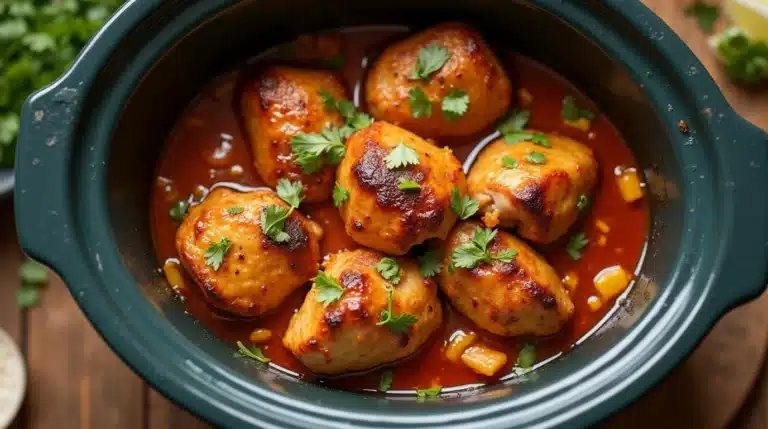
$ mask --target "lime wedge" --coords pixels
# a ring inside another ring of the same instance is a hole
[[[732,21],[733,26],[743,29],[750,37],[754,41],[764,41],[768,42],[768,0],[727,0],[725,3],[725,9]]]

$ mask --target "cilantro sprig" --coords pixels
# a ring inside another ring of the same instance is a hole
[[[424,277],[430,277],[435,276],[440,273],[442,268],[441,255],[439,251],[435,249],[430,249],[422,255],[418,257],[419,264],[419,270],[420,274]]]
[[[383,257],[375,266],[375,268],[384,279],[395,285],[399,284],[401,279],[401,269],[398,263],[395,259],[388,257]]]
[[[461,196],[461,195],[457,187],[452,188],[451,201],[451,208],[457,216],[463,220],[465,220],[474,215],[479,209],[479,202],[468,196]]]
[[[408,98],[412,116],[417,119],[431,117],[432,113],[432,103],[420,87],[416,86],[409,91]]]
[[[457,247],[452,256],[452,262],[456,267],[472,269],[483,263],[489,264],[495,260],[506,262],[510,262],[517,256],[518,252],[513,249],[506,249],[493,255],[488,248],[489,243],[497,236],[497,230],[476,227],[474,231],[472,240]]]
[[[329,128],[323,128],[319,134],[301,132],[295,135],[291,140],[291,146],[295,159],[296,164],[300,166],[305,173],[310,174],[318,171],[327,165],[338,165],[346,153],[342,130],[336,127]]]
[[[332,197],[333,198],[334,206],[338,208],[349,198],[350,192],[345,188],[338,184],[338,181],[334,186]]]
[[[401,190],[409,192],[410,191],[417,191],[421,189],[421,185],[418,182],[402,177],[399,182],[397,187]]]
[[[378,391],[383,392],[387,392],[392,386],[394,376],[394,372],[391,370],[386,370],[381,373],[379,384],[378,387]]]
[[[531,368],[535,364],[536,358],[536,348],[535,344],[529,343],[525,343],[518,354],[516,366],[523,369],[527,369]]]
[[[396,315],[393,312],[393,300],[394,288],[388,288],[388,308],[381,313],[381,318],[379,322],[377,322],[377,326],[386,326],[392,333],[399,334],[403,334],[407,333],[411,325],[415,324],[418,320],[417,316],[407,313],[403,313]]]
[[[322,89],[319,93],[324,102],[326,109],[332,110],[336,110],[345,118],[345,126],[339,131],[344,139],[356,131],[370,126],[374,121],[372,117],[364,112],[360,112],[351,101],[342,99],[338,100],[326,89]]]
[[[583,231],[574,235],[570,238],[568,243],[566,247],[566,251],[571,258],[575,261],[581,260],[582,255],[582,250],[588,246],[589,241],[586,237],[586,235]]]
[[[436,43],[433,43],[420,49],[416,63],[412,72],[409,78],[413,80],[428,80],[430,76],[444,66],[451,56],[450,52],[444,47]]]
[[[434,386],[429,388],[416,390],[417,397],[421,399],[432,398],[438,397],[442,391],[442,386]]]
[[[272,360],[265,356],[263,352],[260,348],[256,346],[252,346],[251,348],[246,347],[240,340],[237,343],[239,353],[243,356],[253,359],[259,362],[264,364],[268,364]]]
[[[580,120],[578,119],[584,118],[592,121],[595,117],[595,113],[587,109],[582,109],[577,106],[575,98],[569,95],[564,97],[562,101],[562,106],[561,115],[563,119],[571,121]]]
[[[345,290],[337,281],[336,279],[320,270],[314,280],[314,286],[318,292],[317,299],[326,307],[332,303],[338,301],[343,295]]]
[[[280,179],[276,188],[278,196],[290,206],[290,208],[273,204],[266,207],[261,213],[261,225],[263,233],[279,244],[290,240],[290,235],[284,229],[286,220],[301,203],[305,197],[304,192],[304,186],[300,181],[292,182],[286,179]]]
[[[223,237],[220,241],[211,243],[204,255],[206,261],[206,265],[211,266],[216,271],[218,271],[222,264],[226,253],[230,250],[232,243],[227,237]]]
[[[464,90],[457,88],[453,88],[443,100],[441,106],[442,111],[445,117],[450,120],[453,121],[457,120],[460,116],[462,116],[468,111],[470,99],[468,94]]]
[[[547,136],[541,133],[531,133],[524,130],[530,119],[531,115],[530,111],[524,109],[520,109],[514,111],[504,120],[497,125],[497,129],[502,135],[506,144],[514,144],[523,141],[529,141],[537,145],[544,147],[551,147],[551,144]]]
[[[385,158],[384,160],[388,169],[392,170],[409,165],[415,165],[419,164],[419,158],[418,153],[412,148],[401,141]]]

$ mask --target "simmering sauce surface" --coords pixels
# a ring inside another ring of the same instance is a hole
[[[393,389],[416,389],[439,385],[446,387],[490,382],[511,372],[520,349],[526,341],[537,345],[537,362],[567,350],[599,322],[615,302],[604,302],[600,309],[593,310],[586,304],[589,297],[598,295],[592,280],[603,268],[618,265],[633,273],[641,260],[646,239],[649,217],[646,199],[630,204],[623,199],[615,180],[616,168],[637,167],[632,154],[606,116],[598,114],[587,132],[565,125],[561,115],[562,101],[566,95],[574,95],[578,104],[597,112],[596,105],[561,77],[535,61],[495,47],[516,89],[528,91],[533,100],[524,107],[532,112],[529,127],[574,138],[592,148],[599,163],[598,184],[591,197],[588,211],[562,240],[545,247],[537,247],[561,277],[578,277],[578,284],[570,295],[575,305],[574,317],[558,334],[544,338],[503,338],[479,329],[445,302],[444,323],[418,353],[394,365]],[[230,182],[250,186],[261,186],[239,117],[238,104],[240,79],[247,74],[245,67],[216,79],[200,92],[177,121],[165,144],[164,154],[158,162],[150,212],[153,236],[159,264],[177,256],[174,243],[178,223],[169,217],[169,210],[176,201],[195,194],[198,202],[215,183]],[[238,340],[248,344],[248,336],[256,328],[271,329],[273,337],[260,347],[271,362],[304,378],[351,390],[376,389],[382,370],[332,379],[316,379],[281,343],[291,317],[301,304],[310,284],[300,288],[271,314],[254,320],[237,320],[210,308],[192,279],[185,274],[185,287],[178,290],[190,315],[199,320],[219,338],[234,345]],[[327,36],[298,38],[291,53],[305,59],[321,56],[346,59],[341,75],[360,109],[366,111],[365,105],[360,105],[366,67],[387,42],[404,36],[402,31],[365,30],[361,29]],[[507,367],[492,378],[481,376],[461,363],[453,363],[444,357],[443,350],[452,334],[458,330],[477,333],[479,341],[508,355]],[[321,243],[321,255],[360,247],[347,236],[337,210],[330,201],[322,204],[303,204],[300,210],[326,230]],[[461,162],[478,143],[495,131],[489,129],[472,137],[438,139],[437,144],[451,147]],[[569,237],[576,232],[585,232],[590,243],[580,260],[574,262],[564,250]],[[598,220],[609,226],[610,232],[602,231],[595,225]]]

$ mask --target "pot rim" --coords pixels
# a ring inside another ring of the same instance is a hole
[[[768,138],[733,113],[703,66],[677,36],[654,14],[638,1],[603,0],[604,7],[631,25],[632,29],[659,52],[677,80],[673,81],[688,98],[675,98],[662,78],[657,81],[645,72],[658,68],[642,54],[625,49],[630,42],[614,32],[578,0],[536,0],[532,2],[574,26],[625,66],[658,107],[673,101],[682,106],[672,115],[656,109],[670,131],[681,118],[694,125],[696,139],[713,142],[723,136],[746,135],[756,143],[733,154],[714,146],[714,161],[711,148],[686,148],[683,135],[671,135],[680,162],[697,158],[712,165],[713,177],[683,186],[684,206],[712,211],[710,215],[688,216],[674,267],[666,286],[637,323],[602,356],[553,385],[529,393],[446,409],[426,402],[417,408],[389,409],[391,400],[373,399],[307,384],[305,390],[325,399],[321,402],[295,399],[255,383],[242,373],[231,373],[172,328],[134,286],[115,247],[106,215],[105,166],[70,165],[81,102],[119,42],[163,4],[162,0],[129,0],[91,41],[63,77],[31,97],[22,112],[22,132],[17,151],[16,215],[22,247],[32,256],[52,266],[61,274],[81,308],[112,349],[132,368],[165,395],[196,414],[225,427],[259,426],[336,427],[342,423],[356,427],[429,427],[502,428],[514,424],[527,427],[583,427],[613,413],[654,385],[688,354],[724,311],[761,291],[766,277],[766,193],[757,186],[768,178],[764,168],[742,171],[755,158],[768,165],[765,144]],[[157,43],[166,49],[183,33],[237,0],[211,0],[193,5],[174,18],[174,30],[161,28]],[[92,161],[105,160],[111,128],[120,112],[115,110],[97,113],[102,120],[85,137],[103,143],[86,156]],[[140,74],[117,81],[112,98],[127,99]],[[717,279],[740,278],[747,286],[726,291],[715,289]],[[718,240],[708,249],[700,249],[697,241],[705,231],[716,231]],[[70,178],[74,167],[85,170],[95,183],[91,185]],[[137,70],[147,71],[156,57],[137,58]],[[760,266],[749,265],[753,258],[743,258],[746,251],[762,256]],[[744,223],[759,224],[756,230],[735,227]],[[51,237],[63,242],[57,250],[51,250]],[[44,145],[51,135],[59,140],[55,146]],[[691,94],[708,94],[706,104]],[[347,409],[337,406],[341,402],[353,405]],[[153,336],[144,335],[148,327],[153,328]],[[699,112],[708,108],[709,120]],[[735,252],[736,244],[747,249]]]

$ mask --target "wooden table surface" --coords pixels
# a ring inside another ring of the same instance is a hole
[[[17,272],[23,257],[16,242],[11,200],[0,201],[0,284],[0,324],[20,345],[27,359],[29,378],[27,398],[19,416],[11,429],[100,429],[104,428],[125,429],[207,428],[208,426],[167,401],[141,380],[111,352],[86,320],[59,279],[55,277],[43,293],[41,307],[25,312],[19,311],[15,304],[15,292],[19,283]],[[661,0],[645,0],[691,47],[713,75],[731,103],[739,113],[764,129],[768,129],[768,93],[751,93],[729,84],[706,46],[706,39],[694,22],[682,13],[687,1]],[[768,429],[768,375],[764,366],[752,392],[732,424],[733,428]],[[664,383],[655,389],[665,389]]]

